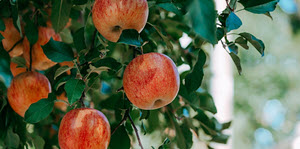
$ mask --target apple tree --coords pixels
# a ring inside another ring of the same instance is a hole
[[[230,136],[224,133],[224,129],[229,129],[231,122],[221,124],[214,116],[217,112],[213,99],[207,89],[208,84],[204,76],[208,70],[209,60],[207,45],[213,45],[221,43],[232,59],[239,74],[243,73],[238,52],[244,49],[255,49],[264,57],[265,46],[262,40],[249,32],[238,32],[243,23],[240,18],[239,11],[246,11],[250,13],[265,15],[272,19],[271,13],[276,7],[279,0],[226,0],[227,8],[220,12],[216,11],[214,0],[70,0],[1,0],[0,5],[0,143],[0,148],[70,148],[69,144],[76,148],[109,148],[113,149],[142,148],[177,148],[184,149],[193,147],[193,138],[200,140],[208,148],[212,148],[210,143],[226,143]],[[157,138],[159,142],[154,142],[143,143],[142,138],[148,135]],[[183,35],[187,35],[191,40],[186,47],[180,40]],[[177,67],[187,64],[191,69],[178,73]]]

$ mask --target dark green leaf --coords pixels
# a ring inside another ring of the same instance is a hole
[[[231,57],[235,64],[239,74],[241,75],[242,71],[241,62],[240,64],[240,59],[237,55],[233,53],[229,53]]]
[[[30,20],[28,20],[27,22],[26,20],[25,30],[25,34],[30,44],[31,45],[35,44],[37,42],[38,38],[38,29],[36,25]]]
[[[54,78],[55,79],[58,77],[62,74],[66,72],[71,69],[72,69],[72,68],[66,65],[64,66],[63,66],[57,69],[55,73]]]
[[[0,42],[5,38],[1,35],[3,34],[0,34]]]
[[[211,141],[219,143],[226,144],[229,138],[229,135],[221,134],[214,136]]]
[[[54,0],[52,4],[51,20],[53,28],[54,28],[55,32],[59,32],[65,27],[69,20],[69,16],[71,11],[72,5],[71,1],[69,0]]]
[[[139,120],[148,119],[150,115],[150,111],[148,110],[140,110],[140,116]]]
[[[14,63],[17,64],[17,68],[22,67],[23,68],[27,68],[26,64],[26,60],[22,57],[14,57],[10,60]]]
[[[169,148],[168,145],[170,144],[170,140],[167,138],[166,138],[161,146],[160,145],[158,149],[168,149]]]
[[[225,33],[224,29],[222,28],[217,28],[217,33],[216,33],[218,41],[222,39],[224,37]]]
[[[235,43],[240,45],[241,46],[246,49],[249,49],[249,46],[246,44],[248,43],[246,39],[242,37],[238,37],[235,41]]]
[[[1,18],[0,20],[0,31],[4,31],[6,27],[5,28],[5,24],[3,20]]]
[[[258,14],[265,14],[265,13],[274,11],[278,2],[280,1],[278,0],[239,0],[240,3],[245,7],[244,9],[250,12]]]
[[[65,85],[65,90],[67,94],[68,100],[71,105],[75,102],[79,100],[82,95],[83,92],[85,88],[85,84],[83,80],[75,79],[70,79]]]
[[[25,116],[24,118],[26,122],[31,123],[36,123],[44,119],[52,112],[54,104],[54,101],[56,98],[54,93],[50,93],[48,96],[48,98],[42,99],[38,101],[35,103],[31,104],[27,111],[25,112]]]
[[[262,40],[256,38],[256,37],[249,33],[243,32],[245,33],[241,33],[238,35],[240,35],[249,41],[257,50],[263,57],[264,55],[265,46],[263,42],[264,41],[260,41]]]
[[[79,29],[75,32],[75,33],[73,37],[75,47],[77,50],[77,52],[79,52],[84,49],[86,48],[85,40],[84,35],[84,27],[83,27]]]
[[[74,58],[74,54],[72,48],[68,45],[62,42],[56,41],[51,38],[49,42],[46,45],[42,46],[44,52],[47,57],[54,62],[58,62],[58,63],[66,61],[72,61]]]
[[[235,30],[241,27],[239,26],[242,26],[242,22],[238,16],[233,12],[231,12],[226,20],[226,26],[227,32],[229,32],[233,30]]]
[[[19,138],[18,134],[14,133],[12,128],[9,128],[7,132],[7,135],[5,139],[5,143],[8,148],[18,148],[20,143],[20,136]]]
[[[0,65],[1,63],[0,68],[0,80],[3,79],[7,87],[8,85],[9,87],[12,77],[12,75],[10,69],[10,57],[8,53],[3,47],[2,43],[0,41]]]
[[[214,114],[218,113],[217,112],[217,111],[214,101],[212,97],[209,93],[205,92],[201,93],[199,93],[198,96],[200,100],[200,107],[201,109],[209,111],[213,113]]]
[[[181,11],[172,3],[160,3],[156,5],[166,10],[174,13],[178,15],[182,15]]]
[[[187,149],[191,148],[193,143],[192,136],[192,132],[191,132],[189,127],[184,123],[180,126],[179,125],[176,121],[174,124],[175,124],[176,135],[177,145],[180,149]]]
[[[238,54],[238,46],[235,46],[237,45],[232,42],[228,43],[228,45],[229,51],[235,53],[233,54]]]
[[[203,50],[199,50],[198,57],[197,61],[191,73],[186,76],[185,81],[185,85],[189,92],[191,92],[197,90],[201,85],[203,78],[204,75],[203,68],[206,61],[206,56]]]
[[[1,102],[0,111],[0,113],[3,109],[7,104],[7,100],[3,98],[0,96],[0,102],[1,100],[0,104]],[[3,96],[2,89],[0,89],[0,90],[2,92],[0,92]]]
[[[193,0],[193,2],[190,7],[190,15],[192,23],[193,28],[197,34],[206,40],[213,44],[216,44],[217,42],[216,31],[216,16],[215,5],[213,0]]]
[[[82,5],[86,4],[88,0],[73,0],[73,4],[78,5]]]
[[[129,149],[131,145],[130,144],[130,139],[126,131],[124,126],[123,125],[119,127],[116,131],[111,137],[111,140],[109,146],[110,149]],[[117,127],[113,125],[112,128],[113,128]]]
[[[97,68],[100,67],[107,67],[111,69],[116,71],[120,69],[122,67],[121,63],[117,62],[114,58],[110,57],[106,57],[104,58],[99,60],[91,64]]]
[[[40,149],[44,148],[45,142],[43,138],[37,135],[33,135],[32,140],[33,138],[33,143],[36,149]]]
[[[140,39],[140,34],[138,33],[139,32],[133,29],[129,29],[127,30],[123,30],[121,35],[118,41],[120,43],[122,43],[135,46],[139,47],[142,46],[142,42],[143,42],[141,38]]]

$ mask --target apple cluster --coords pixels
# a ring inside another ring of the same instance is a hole
[[[61,41],[60,35],[56,33],[52,27],[51,22],[47,22],[47,27],[38,27],[38,40],[34,45],[30,45],[26,36],[23,41],[15,45],[21,38],[20,34],[13,24],[11,19],[5,19],[6,30],[0,33],[4,36],[3,44],[4,48],[8,51],[11,57],[21,56],[25,58],[27,65],[31,63],[32,71],[24,68],[17,68],[17,64],[11,62],[11,70],[14,77],[9,88],[7,93],[9,104],[16,113],[23,117],[26,111],[31,104],[49,96],[47,95],[51,92],[51,88],[48,78],[40,73],[34,71],[35,70],[43,71],[57,64],[46,57],[41,46],[45,45],[51,38],[57,41]],[[156,109],[166,106],[174,100],[179,90],[180,82],[179,74],[175,64],[168,56],[158,53],[143,54],[135,58],[129,63],[124,72],[123,79],[123,85],[125,93],[132,104],[141,109],[149,110]],[[97,110],[90,108],[78,108],[70,111],[63,117],[59,129],[58,137],[60,148],[65,149],[81,149],[85,148],[92,149],[104,149],[108,148],[111,133],[109,122],[103,113]],[[146,0],[95,0],[92,11],[92,17],[95,27],[103,37],[112,42],[117,42],[124,29],[135,29],[140,33],[145,26],[148,18],[148,5]],[[54,105],[63,111],[67,110],[66,104],[58,103]],[[65,92],[57,98],[67,101]],[[73,62],[67,62],[60,65],[68,65],[73,66]]]

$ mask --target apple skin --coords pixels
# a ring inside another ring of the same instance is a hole
[[[149,53],[138,56],[129,63],[124,72],[123,79],[123,84],[124,90],[129,100],[138,108],[148,110],[157,109],[167,105],[173,101],[177,95],[179,90],[180,82],[179,74],[175,64],[169,57],[163,54],[155,53]]]
[[[13,46],[16,43],[20,40],[21,40],[20,32],[16,29],[13,23],[13,20],[11,19],[3,19],[6,28],[5,28],[4,32],[2,31],[0,31],[0,32],[4,38],[2,41],[4,49],[7,51],[9,51]],[[12,57],[21,56],[19,55],[23,54],[23,47],[22,43],[19,43],[19,44],[15,46],[15,48],[8,54]]]
[[[62,102],[55,102],[54,106],[58,109],[59,109],[64,112],[66,112],[68,105],[66,103]],[[67,99],[66,94],[64,91],[63,93],[55,98],[68,102],[68,97]]]
[[[127,29],[134,29],[141,32],[145,26],[147,21],[149,12],[148,7],[147,0],[95,0],[95,2],[92,11],[92,17],[94,24],[96,28],[100,33],[100,34],[108,40],[113,42],[117,42],[120,37],[122,30]]]
[[[13,110],[21,116],[24,117],[24,115],[26,111],[32,103],[34,103],[40,100],[40,99],[47,98],[49,93],[51,92],[51,87],[49,81],[46,76],[40,73],[36,72],[24,72],[14,77],[9,88],[8,87],[7,95],[9,103]]]
[[[18,65],[16,63],[12,62],[10,64],[10,69],[12,73],[12,74],[14,77],[21,73],[26,72],[26,68],[17,68]]]
[[[32,68],[38,70],[43,71],[41,70],[46,70],[51,67],[55,65],[56,63],[52,61],[45,55],[41,46],[45,45],[49,41],[51,37],[56,41],[61,41],[61,39],[60,35],[55,33],[54,29],[53,29],[49,27],[38,27],[38,41],[33,45],[32,50]],[[30,47],[28,39],[25,37],[23,41],[24,47],[24,53],[23,55],[28,64],[29,62],[30,64]]]
[[[79,109],[75,109],[68,112],[63,118],[60,124],[58,136],[59,144],[61,149],[106,149],[109,145],[111,133],[110,130],[110,126],[108,121],[104,114],[97,110],[89,108],[81,108]]]

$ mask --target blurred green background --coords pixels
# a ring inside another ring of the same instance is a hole
[[[298,31],[300,23],[299,15],[300,13],[298,7],[300,1],[288,0],[280,0],[280,6],[272,14],[274,20],[266,19],[267,16],[251,14],[244,11],[237,12],[243,22],[243,26],[238,30],[239,32],[246,31],[250,32],[263,39],[266,46],[265,56],[261,58],[259,54],[253,49],[246,52],[241,50],[240,55],[244,73],[240,76],[235,71],[234,84],[234,107],[232,148],[237,149],[300,149],[300,143],[300,75],[300,35]]]

